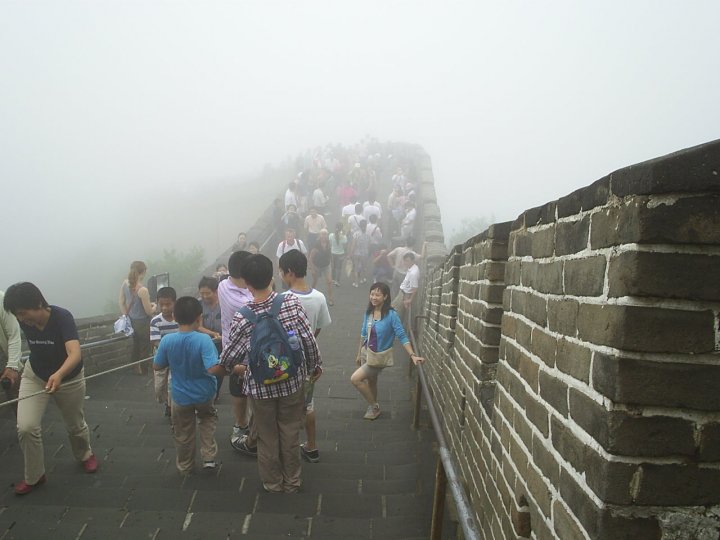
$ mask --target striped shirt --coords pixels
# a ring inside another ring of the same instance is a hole
[[[171,321],[167,321],[161,313],[152,318],[150,324],[150,342],[159,342],[163,336],[173,333],[178,331],[179,327],[178,323],[175,320]]]
[[[293,394],[301,388],[304,380],[318,367],[322,365],[319,350],[306,313],[297,295],[287,292],[278,315],[278,319],[286,331],[294,330],[301,340],[305,361],[300,367],[296,376],[272,385],[266,385],[258,384],[251,375],[250,369],[246,370],[245,377],[245,386],[249,395],[256,399],[266,399],[283,397]],[[220,359],[222,364],[228,372],[232,371],[233,366],[239,363],[248,364],[247,354],[250,348],[250,341],[252,333],[253,325],[239,312],[234,315],[230,330],[228,344],[222,351]],[[272,292],[266,300],[259,302],[252,301],[246,305],[255,313],[268,312],[277,293]]]

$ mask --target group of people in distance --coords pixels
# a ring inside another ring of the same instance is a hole
[[[216,403],[223,382],[227,377],[233,416],[230,444],[240,453],[257,458],[259,475],[264,490],[274,493],[295,493],[301,486],[301,460],[314,463],[320,460],[313,392],[324,368],[316,337],[332,322],[329,307],[334,304],[333,291],[347,275],[356,288],[371,279],[368,304],[362,313],[356,367],[350,380],[367,403],[364,419],[375,420],[382,414],[378,398],[378,377],[384,368],[392,365],[392,345],[397,338],[415,364],[424,360],[414,352],[403,327],[403,315],[419,287],[418,259],[425,253],[411,250],[414,227],[414,187],[399,169],[393,177],[393,194],[388,202],[387,235],[381,229],[383,207],[375,198],[377,175],[370,159],[338,175],[342,160],[320,156],[288,186],[277,222],[285,226],[275,254],[275,264],[241,233],[225,268],[198,281],[198,296],[179,296],[172,287],[159,288],[154,303],[144,282],[147,266],[141,261],[133,261],[118,298],[121,313],[129,317],[133,330],[132,359],[139,374],[147,373],[143,359],[152,357],[155,397],[171,421],[176,450],[176,467],[181,474],[189,474],[196,468],[197,438],[202,469],[215,469],[218,449],[215,434],[218,422]],[[60,409],[70,437],[73,454],[88,474],[98,470],[83,412],[85,385],[77,329],[69,311],[47,303],[38,288],[29,282],[10,286],[3,300],[0,347],[9,358],[2,376],[19,389],[18,416],[18,434],[25,461],[25,475],[14,487],[17,495],[25,495],[46,481],[40,422],[50,396]],[[331,198],[338,197],[342,214],[330,233],[326,220]],[[26,334],[31,356],[24,370],[20,360],[20,328]],[[283,291],[276,293],[273,276],[279,276]],[[322,283],[327,294],[315,288]],[[303,427],[307,437],[300,443]]]

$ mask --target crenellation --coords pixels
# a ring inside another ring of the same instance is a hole
[[[444,367],[430,379],[443,407],[455,459],[460,463],[481,530],[487,538],[660,539],[687,522],[720,535],[720,491],[720,361],[720,287],[711,276],[720,274],[720,141],[714,142],[616,171],[564,197],[522,212],[515,221],[494,225],[455,248],[427,285],[431,318],[424,328],[428,363]]]

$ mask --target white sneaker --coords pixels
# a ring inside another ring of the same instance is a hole
[[[215,469],[217,466],[216,462],[213,460],[207,460],[209,461],[204,461],[203,465],[203,469]]]
[[[231,444],[237,442],[241,437],[247,433],[248,427],[243,427],[235,425],[234,425],[232,429],[231,440]]]
[[[363,418],[370,420],[375,420],[380,416],[381,412],[379,404],[375,403],[377,404],[368,406],[367,410]]]

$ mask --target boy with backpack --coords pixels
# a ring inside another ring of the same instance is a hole
[[[186,296],[178,299],[175,305],[174,314],[180,331],[165,336],[161,341],[154,358],[153,369],[158,372],[169,367],[171,375],[172,418],[175,443],[177,453],[176,466],[181,474],[191,474],[195,463],[195,439],[197,430],[200,440],[200,450],[204,469],[215,469],[217,446],[214,436],[217,423],[217,414],[214,403],[217,385],[216,376],[224,373],[223,367],[219,364],[216,347],[208,335],[198,332],[202,319],[202,306],[196,298]]]
[[[253,402],[254,417],[257,434],[258,465],[259,475],[265,490],[272,493],[296,493],[301,485],[301,468],[299,437],[304,409],[304,397],[303,384],[306,378],[318,379],[322,373],[320,354],[305,311],[296,295],[290,293],[280,296],[272,290],[273,264],[265,255],[255,254],[245,260],[242,269],[242,275],[254,299],[234,315],[230,331],[229,341],[221,356],[222,363],[228,371],[244,375],[248,393]]]

